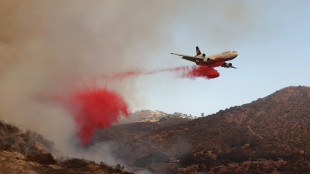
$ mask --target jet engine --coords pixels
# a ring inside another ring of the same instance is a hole
[[[209,58],[205,58],[204,57],[203,62],[210,62],[211,59]]]
[[[232,63],[225,63],[220,66],[227,68],[232,67]]]

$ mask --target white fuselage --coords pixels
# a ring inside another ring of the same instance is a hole
[[[225,61],[234,59],[234,58],[238,56],[238,53],[236,51],[233,50],[229,51],[228,51],[212,55],[208,56],[205,57],[208,58],[215,60],[218,58],[223,59],[225,59]],[[198,55],[201,56],[202,58],[202,55]]]

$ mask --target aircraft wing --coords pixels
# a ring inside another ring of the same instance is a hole
[[[174,53],[171,53],[171,54],[179,56],[182,56],[183,59],[189,60],[195,62],[199,62],[203,60],[203,58],[198,58],[194,56],[191,56]]]

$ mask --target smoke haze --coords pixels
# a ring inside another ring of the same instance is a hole
[[[154,60],[149,60],[149,55],[153,54],[158,50],[168,46],[173,48],[176,41],[171,31],[177,27],[179,22],[191,18],[187,10],[195,10],[192,3],[188,1],[155,1],[151,2],[139,1],[116,1],[48,0],[44,1],[38,0],[0,0],[0,56],[1,60],[0,69],[0,118],[23,128],[33,130],[43,135],[56,143],[56,147],[62,154],[93,158],[90,153],[95,153],[99,146],[94,147],[91,152],[82,153],[72,149],[72,144],[79,142],[75,137],[76,130],[74,118],[58,99],[72,94],[72,92],[91,85],[90,79],[104,75],[110,76],[118,73],[145,67]],[[141,99],[136,95],[139,90],[136,86],[136,78],[129,78],[122,81],[104,82],[98,82],[98,86],[111,88],[122,95],[130,107],[134,108],[142,103]],[[250,32],[249,28],[253,27],[250,15],[243,15],[248,11],[240,2],[235,4],[233,11],[226,11],[224,16],[220,21],[239,24],[240,27],[232,29],[233,34],[237,30]],[[218,8],[223,5],[222,1],[210,2],[201,1],[202,5],[197,8],[201,10],[195,15],[205,14],[197,18],[202,27],[209,27],[207,22],[203,21],[204,17],[208,20],[214,6]],[[208,39],[229,43],[239,35],[233,35],[218,37],[224,33],[221,29],[216,27],[210,30],[213,36]],[[107,163],[113,161],[107,145],[99,153],[108,153]],[[230,9],[226,4],[224,8]],[[167,60],[166,64],[173,61]]]

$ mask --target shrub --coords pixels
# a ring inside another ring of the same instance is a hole
[[[73,159],[68,159],[62,162],[62,165],[67,168],[86,168],[88,164],[88,160],[87,162],[85,159],[71,158]]]
[[[52,153],[42,153],[44,154],[28,155],[26,157],[28,160],[36,162],[42,164],[47,164],[45,165],[52,164],[56,164],[56,160],[54,158],[51,154]]]
[[[238,150],[231,151],[227,153],[221,153],[217,156],[217,160],[222,161],[235,162],[239,163],[247,160],[252,156],[249,155],[245,152],[240,149],[236,149]]]
[[[215,165],[215,159],[206,154],[198,154],[195,156],[194,157],[193,153],[186,153],[180,160],[180,164],[184,167],[190,166],[193,165],[199,165],[200,168],[202,165],[206,166],[206,167],[208,170]]]

